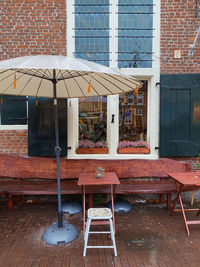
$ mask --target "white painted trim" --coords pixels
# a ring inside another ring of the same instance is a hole
[[[78,115],[78,100],[77,98],[73,98],[68,100],[68,144],[69,148],[71,145],[71,149],[69,150],[68,151],[68,158],[73,158],[76,153],[76,149],[78,146],[78,134],[79,130]]]
[[[110,39],[109,40],[109,50],[110,54],[109,55],[110,59],[109,66],[113,68],[117,68],[118,63],[117,58],[118,60],[118,53],[117,55],[118,49],[118,37],[117,39],[118,33],[118,29],[117,31],[118,25],[118,18],[117,14],[118,10],[118,0],[114,0],[110,1],[110,6],[109,23],[109,27],[111,28],[109,32]]]
[[[0,125],[0,130],[28,130],[28,125]]]
[[[75,51],[75,38],[72,37],[75,35],[73,28],[74,29],[75,27],[75,20],[71,18],[73,17],[72,15],[75,10],[74,5],[74,0],[66,0],[66,11],[67,9],[66,23],[67,27],[66,28],[66,46],[67,56],[73,56],[73,52]]]
[[[118,101],[119,97],[118,95],[111,95],[107,96],[107,138],[109,153],[109,155],[114,157],[116,154],[118,143],[118,124],[119,126],[118,117],[118,111],[119,105],[118,107],[119,99]],[[112,119],[112,115],[114,115],[114,123],[111,123]]]

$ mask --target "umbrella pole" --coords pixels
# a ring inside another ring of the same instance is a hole
[[[58,119],[58,113],[57,102],[56,89],[56,85],[57,81],[55,75],[55,70],[53,70],[53,82],[54,100],[54,111],[55,129],[55,139],[56,143],[55,147],[55,151],[57,166],[57,188],[58,206],[58,214],[57,212],[58,218],[58,228],[62,228],[63,226],[63,220],[61,206],[61,198],[60,179],[60,155],[61,149],[59,145],[59,138]]]
[[[57,81],[56,76],[56,72],[54,68],[53,73],[53,77],[52,82],[53,82],[54,104],[54,108],[55,130],[55,142],[56,140],[55,150],[57,166],[57,186],[58,208],[58,214],[57,212],[58,219],[58,223],[53,223],[45,232],[43,236],[43,241],[49,244],[54,245],[61,243],[65,244],[70,242],[77,238],[78,234],[78,232],[76,228],[71,224],[64,222],[63,221],[62,211],[61,204],[61,199],[60,178],[60,155],[61,149],[59,145],[59,138],[58,117],[57,99],[56,88]]]

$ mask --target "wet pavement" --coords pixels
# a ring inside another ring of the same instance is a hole
[[[116,240],[118,253],[118,257],[115,257],[112,249],[88,249],[86,258],[82,257],[83,249],[82,214],[64,215],[64,221],[67,221],[77,227],[79,234],[78,238],[70,244],[53,246],[45,244],[42,240],[42,236],[45,230],[57,219],[56,214],[57,205],[55,201],[50,203],[15,204],[13,211],[7,211],[7,206],[3,203],[0,204],[0,265],[5,267],[12,266],[32,266],[30,267],[43,266],[74,266],[78,267],[85,266],[99,267],[110,266],[136,267],[169,266],[167,267],[179,266],[183,267],[188,266],[200,267],[200,225],[191,225],[190,230],[191,234],[189,238],[186,233],[181,213],[175,213],[171,218],[164,205],[135,204],[130,212],[124,213],[116,213]],[[90,245],[104,245],[109,244],[109,240],[106,235],[91,235],[90,240]],[[196,219],[195,213],[187,213],[187,217]],[[98,230],[100,226],[92,226]],[[102,229],[107,226],[101,226]]]

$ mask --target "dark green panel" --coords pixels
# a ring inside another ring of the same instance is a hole
[[[38,101],[38,105],[36,105],[36,98],[32,97],[29,97],[28,114],[28,152],[29,156],[55,156],[55,133],[54,114],[53,99],[41,98]],[[61,156],[66,156],[67,152],[67,100],[59,99],[58,102],[59,131],[59,138],[61,150]]]
[[[176,103],[176,110],[174,115],[176,115],[175,118],[175,125],[176,137],[175,135],[176,140],[190,140],[191,138],[191,129],[190,124],[191,126],[191,119],[190,121],[191,115],[191,89],[176,89],[178,90],[174,90],[176,95],[175,97]]]
[[[191,120],[192,126],[192,133],[191,131],[192,138],[195,142],[199,143],[200,137],[200,87],[196,86],[195,86],[192,91],[192,100],[193,98],[192,105],[192,116]]]
[[[178,75],[161,75],[160,98],[160,156],[197,156],[200,150],[200,110],[198,114],[198,111],[200,108],[200,86],[197,85],[200,84],[200,75],[196,74],[182,74]]]
[[[1,106],[1,124],[4,125],[22,125],[27,124],[27,98],[25,97],[12,96],[4,95],[3,98],[3,103]]]

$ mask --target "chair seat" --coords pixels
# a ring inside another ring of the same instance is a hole
[[[96,219],[108,219],[112,218],[112,213],[110,209],[108,208],[91,208],[89,209],[88,210],[88,218],[93,219],[93,220]]]

